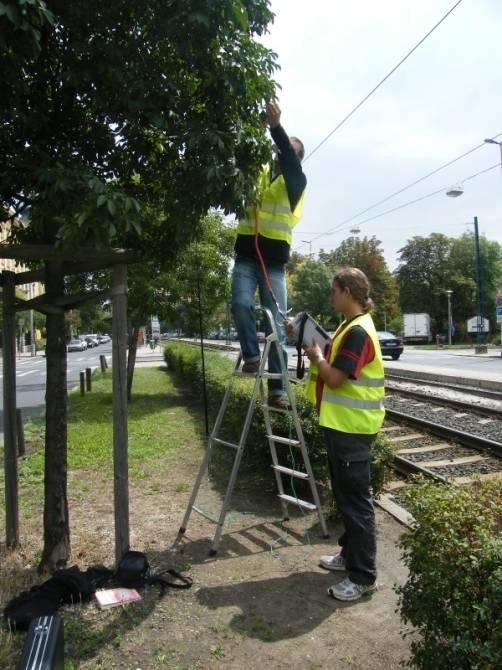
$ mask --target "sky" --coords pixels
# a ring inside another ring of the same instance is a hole
[[[375,93],[319,148],[303,163],[308,182],[303,217],[295,230],[293,249],[305,254],[334,249],[351,234],[350,229],[360,228],[360,235],[380,239],[389,270],[397,269],[400,249],[413,237],[434,232],[456,237],[473,230],[474,215],[478,217],[480,235],[502,243],[502,178],[500,146],[482,143],[486,137],[502,141],[502,0],[464,0]],[[270,0],[275,20],[263,42],[277,53],[280,67],[275,76],[282,89],[277,92],[285,130],[303,139],[307,156],[337,125],[368,94],[453,6],[457,0]],[[346,220],[480,144],[484,145],[459,161],[368,212],[343,225]],[[366,219],[439,190],[437,195],[362,224]],[[463,185],[464,193],[458,198],[446,197],[446,190],[457,184]],[[493,166],[492,170],[464,182],[470,176]]]

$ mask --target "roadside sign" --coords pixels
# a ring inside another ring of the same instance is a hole
[[[496,310],[497,322],[498,323],[502,323],[502,306],[497,306]]]
[[[497,309],[502,308],[502,289],[498,289],[496,293],[496,305]]]
[[[478,332],[478,317],[473,317],[467,321],[467,332],[471,333],[474,332]],[[489,320],[483,317],[480,324],[481,326],[480,330],[485,333],[489,333]]]

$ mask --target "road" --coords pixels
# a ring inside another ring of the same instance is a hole
[[[462,377],[471,377],[496,381],[502,383],[502,358],[499,348],[491,350],[488,355],[475,355],[473,349],[437,349],[425,350],[418,348],[406,347],[399,361],[394,361],[389,358],[384,358],[384,365],[385,369],[394,371],[407,369],[418,370]],[[288,354],[288,367],[292,369],[296,368],[297,356],[295,347],[286,347]],[[305,356],[304,360],[307,367],[309,363]],[[239,344],[233,343],[237,350]]]
[[[502,358],[498,350],[487,356],[470,355],[473,350],[423,350],[406,347],[399,361],[383,360],[387,370],[415,369],[462,376],[470,376],[498,381],[502,381]],[[40,355],[36,357],[18,359],[16,371],[17,391],[17,407],[23,409],[23,417],[42,414],[45,409],[46,358]],[[111,343],[81,352],[69,352],[68,357],[68,369],[67,376],[69,389],[79,385],[79,373],[87,367],[95,368],[99,367],[99,354],[105,354],[110,365],[112,347]],[[289,368],[296,368],[296,349],[288,346]],[[0,434],[3,434],[3,394],[0,394]],[[4,378],[0,367],[0,380]],[[233,343],[237,351],[239,344]],[[160,351],[157,357],[161,360]],[[307,366],[308,359],[304,358]]]
[[[24,419],[29,416],[44,414],[45,408],[46,360],[44,356],[39,354],[35,357],[23,357],[16,360],[17,407],[22,409]],[[106,355],[110,366],[112,346],[111,342],[82,352],[69,352],[67,360],[67,380],[69,390],[80,384],[80,372],[87,367],[95,368],[99,367],[99,356],[102,354]],[[0,433],[3,437],[3,393],[0,393]],[[3,384],[3,370],[0,369],[0,379]]]

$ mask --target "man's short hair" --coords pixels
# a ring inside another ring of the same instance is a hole
[[[300,160],[304,160],[303,159],[305,155],[305,149],[303,143],[299,138],[295,136],[291,136],[289,141],[294,141],[299,144],[300,149],[297,153],[298,156]]]

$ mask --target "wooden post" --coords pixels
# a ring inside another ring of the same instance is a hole
[[[17,432],[18,456],[25,456],[25,448],[24,429],[22,415],[22,410],[18,408],[16,411],[16,424]]]
[[[116,265],[113,269],[113,287],[112,330],[113,344],[112,348],[113,428],[114,456],[114,502],[115,524],[115,560],[117,566],[125,551],[129,548],[129,509],[128,486],[128,422],[126,361],[127,339],[127,265]]]
[[[84,371],[80,371],[79,375],[80,377],[80,392],[83,397],[85,394],[85,375]]]
[[[15,273],[4,271],[3,276],[3,392],[5,491],[6,535],[6,545],[10,548],[17,546],[19,541],[18,477],[16,433],[16,329],[14,305],[15,301]]]
[[[104,373],[106,369],[106,359],[105,355],[101,354],[100,356],[100,360],[101,372]]]
[[[88,366],[87,368],[85,368],[86,385],[86,389],[89,393],[92,389],[92,369]]]

